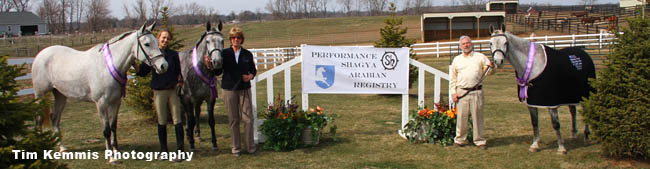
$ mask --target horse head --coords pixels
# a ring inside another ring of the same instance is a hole
[[[489,29],[491,33],[490,46],[493,57],[493,61],[495,65],[497,68],[503,65],[504,60],[508,51],[508,42],[506,34],[505,35],[506,30],[505,25],[502,25],[500,29],[495,29],[494,26],[490,25]]]
[[[195,46],[199,50],[204,50],[200,53],[205,53],[203,57],[207,68],[213,70],[222,68],[223,62],[223,57],[222,57],[224,46],[224,40],[223,36],[221,32],[222,28],[222,23],[220,20],[216,29],[208,22],[206,25],[206,31],[199,40]]]
[[[137,59],[154,68],[158,74],[161,74],[167,72],[168,64],[163,55],[163,54],[158,45],[158,39],[154,36],[152,32],[156,24],[155,22],[149,26],[145,28],[146,24],[143,25],[137,32],[136,41],[137,39],[137,44],[134,48],[136,59]]]

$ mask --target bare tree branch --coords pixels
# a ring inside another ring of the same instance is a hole
[[[27,10],[31,7],[31,4],[28,2],[31,0],[12,0],[14,5],[12,6],[15,7],[18,12],[23,12]]]
[[[10,0],[0,0],[0,12],[9,12],[12,8],[13,10],[14,6],[13,2],[10,2]]]

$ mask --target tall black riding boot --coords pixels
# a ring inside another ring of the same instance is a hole
[[[183,124],[176,124],[175,127],[175,132],[177,145],[177,149],[182,152],[184,152],[184,131]],[[185,159],[178,158],[173,160],[175,162],[180,162]]]
[[[167,136],[166,125],[158,125],[158,135],[160,146],[161,147],[160,150],[162,152],[167,152]]]

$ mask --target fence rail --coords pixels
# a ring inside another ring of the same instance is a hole
[[[526,37],[525,39],[536,41],[536,43],[559,48],[578,46],[583,46],[590,49],[606,49],[610,45],[614,43],[616,39],[615,34],[604,32],[596,34],[586,34],[578,35],[574,34],[570,35],[552,36],[548,36]],[[461,53],[460,44],[456,41],[451,42],[418,43],[411,46],[417,56],[433,56],[437,57],[446,56],[454,56]],[[490,54],[490,40],[474,40],[472,42],[474,46],[474,50],[486,54]]]
[[[524,39],[534,40],[540,44],[544,44],[551,47],[558,48],[577,46],[583,46],[588,49],[597,49],[600,55],[600,49],[607,49],[611,45],[615,43],[616,38],[614,34],[602,32],[598,34],[593,34],[550,36],[529,37]],[[274,68],[282,64],[295,58],[300,57],[301,51],[301,47],[288,47],[284,48],[273,48],[249,49],[254,56],[256,65],[258,69],[262,67],[266,69]],[[433,56],[437,57],[444,56],[454,56],[460,54],[459,42],[455,41],[453,42],[420,43],[412,45],[413,52],[418,56]],[[489,40],[473,40],[474,50],[487,54],[490,54]],[[8,59],[8,65],[29,64],[33,64],[34,58],[21,58],[19,59]],[[33,89],[22,89],[16,94],[19,96],[33,94]],[[14,80],[28,80],[32,78],[31,73],[17,78]],[[364,47],[371,47],[369,46],[361,46]]]

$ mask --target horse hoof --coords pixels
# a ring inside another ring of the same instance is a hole
[[[213,149],[212,147],[213,151],[218,152],[219,148],[217,147],[213,147]]]
[[[539,149],[537,148],[529,148],[529,151],[532,152],[539,152]]]
[[[67,150],[67,148],[62,146],[59,147],[59,152],[66,152]]]
[[[112,165],[116,165],[122,163],[120,161],[116,160],[115,160],[111,158],[112,159],[109,159],[108,163]]]

